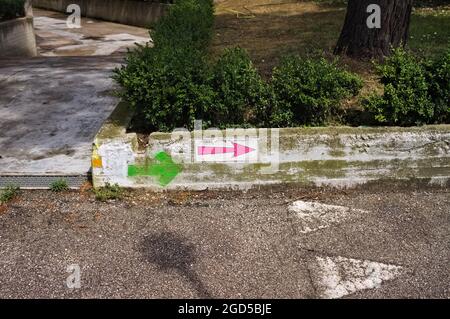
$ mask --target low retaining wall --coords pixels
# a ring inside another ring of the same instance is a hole
[[[375,181],[418,181],[431,185],[450,186],[450,125],[429,126],[408,128],[361,128],[339,127],[315,128],[290,128],[275,130],[256,129],[252,130],[216,131],[211,130],[190,132],[182,131],[171,134],[155,133],[150,135],[148,149],[139,151],[136,133],[126,134],[125,129],[128,119],[125,103],[120,105],[95,138],[92,164],[93,168],[93,182],[95,187],[103,186],[107,183],[116,183],[124,187],[145,187],[155,189],[190,189],[194,190],[224,188],[246,188],[268,184],[296,183],[308,186],[323,186],[350,187]]]
[[[36,43],[33,26],[33,17],[25,17],[21,18],[0,22],[0,57],[22,56],[29,57],[37,55]]]
[[[70,4],[76,4],[80,6],[82,16],[90,17],[134,26],[147,27],[158,20],[166,11],[169,5],[158,1],[146,1],[120,0],[40,0],[34,0],[33,5],[34,7],[62,12],[66,12],[67,8]]]

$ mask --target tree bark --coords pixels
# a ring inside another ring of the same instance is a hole
[[[339,40],[335,49],[335,54],[343,54],[357,58],[382,58],[389,55],[392,47],[398,47],[406,44],[409,33],[409,27],[413,0],[348,0],[347,12],[344,24]],[[369,28],[367,24],[367,19],[372,14],[367,12],[367,7],[372,4],[380,5],[381,11],[381,21],[380,28]]]

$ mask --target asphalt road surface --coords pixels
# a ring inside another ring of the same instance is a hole
[[[449,268],[450,245],[450,189],[409,189],[382,186],[349,190],[284,188],[256,190],[245,192],[183,192],[159,193],[132,191],[124,199],[105,203],[97,202],[90,190],[56,193],[48,191],[21,191],[19,197],[6,205],[0,206],[0,298],[291,298],[450,298]]]

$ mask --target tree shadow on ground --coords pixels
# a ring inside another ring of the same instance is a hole
[[[141,247],[142,253],[148,262],[156,265],[158,269],[164,272],[176,271],[188,280],[201,298],[211,298],[211,296],[204,284],[192,268],[192,267],[196,262],[195,246],[187,242],[187,240],[174,233],[168,232],[163,232],[158,234],[153,234],[145,237]]]

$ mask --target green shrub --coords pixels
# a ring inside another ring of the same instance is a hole
[[[205,56],[199,51],[191,47],[181,47],[173,48],[163,47],[153,48],[143,47],[128,55],[126,67],[116,71],[115,78],[122,87],[121,96],[131,104],[136,110],[136,117],[145,120],[146,130],[170,131],[177,127],[185,127],[192,128],[194,118],[202,118],[202,116],[214,102],[214,93],[208,84],[208,67],[205,61]]]
[[[241,125],[248,122],[254,124],[265,124],[271,101],[269,86],[262,79],[255,67],[253,65],[248,54],[244,49],[238,48],[226,49],[214,66],[212,71],[211,82],[212,87],[217,96],[214,105],[207,114],[210,119],[211,124],[215,126],[225,126]]]
[[[209,65],[207,49],[211,39],[214,18],[212,0],[179,0],[171,8],[168,14],[157,23],[153,33],[154,47],[141,46],[127,55],[126,66],[116,70],[114,77],[121,86],[120,96],[127,101],[136,111],[131,127],[138,131],[170,131],[178,127],[192,128],[195,119],[202,119],[205,127],[221,127],[314,124],[318,125],[324,123],[333,110],[338,107],[341,99],[356,94],[361,86],[361,82],[356,76],[338,69],[334,63],[329,63],[324,59],[317,61],[296,58],[286,59],[283,65],[274,71],[274,75],[271,85],[262,80],[245,50],[238,48],[226,50],[214,65]]]
[[[374,114],[375,118],[378,122],[390,125],[399,125],[404,126],[413,125],[417,125],[440,122],[445,115],[445,104],[448,111],[448,87],[449,83],[448,56],[441,59],[434,63],[419,59],[412,54],[402,49],[395,49],[393,53],[383,64],[376,67],[381,78],[380,80],[384,87],[384,93],[380,96],[373,94],[363,102],[365,108]]]
[[[362,87],[362,81],[358,76],[340,69],[335,62],[331,63],[324,59],[303,59],[299,57],[286,57],[280,66],[274,69],[270,84],[262,80],[245,50],[238,48],[226,50],[214,64],[210,64],[207,50],[212,38],[214,15],[213,0],[177,0],[166,15],[156,23],[152,32],[154,47],[142,46],[128,53],[125,66],[115,71],[114,77],[121,87],[119,95],[133,107],[135,114],[131,125],[134,130],[147,133],[153,131],[170,131],[178,127],[193,128],[194,119],[202,119],[205,127],[225,127],[323,125],[337,112],[341,105],[342,100],[357,95]],[[371,117],[369,121],[394,125],[407,125],[450,121],[449,94],[449,77],[450,52],[440,59],[432,62],[419,61],[402,50],[396,50],[386,63],[377,67],[384,89],[384,95],[372,95],[362,103],[366,110],[359,112]]]
[[[0,21],[11,19],[16,19],[14,18],[25,16],[24,7],[25,0],[0,0]]]
[[[65,191],[69,189],[67,182],[65,179],[57,179],[50,184],[50,190],[53,192],[60,192]]]
[[[95,199],[101,201],[105,202],[109,200],[122,199],[124,193],[123,191],[118,184],[110,185],[112,184],[106,183],[105,186],[100,188],[94,189]]]
[[[382,97],[374,96],[370,97],[367,102],[367,106],[370,111],[374,112],[376,118],[379,122],[391,125],[411,125],[429,123],[432,119],[434,115],[434,108],[431,102],[428,90],[429,90],[425,70],[421,62],[411,54],[402,49],[396,49],[390,57],[386,59],[385,63],[377,66],[377,70],[381,77],[380,81],[384,86],[384,93]]]
[[[435,122],[439,123],[450,122],[450,48],[447,52],[437,59],[427,65],[427,74],[430,90],[430,95],[435,108],[434,113]]]
[[[209,84],[209,67],[206,61],[206,49],[212,35],[213,19],[213,6],[211,0],[179,0],[169,10],[168,14],[158,22],[152,35],[154,42],[154,49],[143,45],[127,55],[127,65],[115,71],[114,77],[121,86],[120,96],[129,102],[135,110],[135,115],[133,123],[138,129],[146,131],[170,131],[178,127],[192,128],[195,117],[202,120],[214,102],[215,95]]]
[[[6,203],[14,198],[17,194],[20,188],[18,186],[14,185],[8,185],[6,188],[1,191],[0,196],[0,204],[2,204]]]
[[[276,101],[276,107],[272,116],[272,125],[277,126],[310,125],[323,125],[335,109],[339,108],[342,99],[357,95],[362,86],[362,81],[358,76],[340,69],[335,63],[331,63],[323,58],[317,59],[303,59],[297,56],[292,56],[284,59],[279,67],[274,69],[272,79],[272,84]]]

